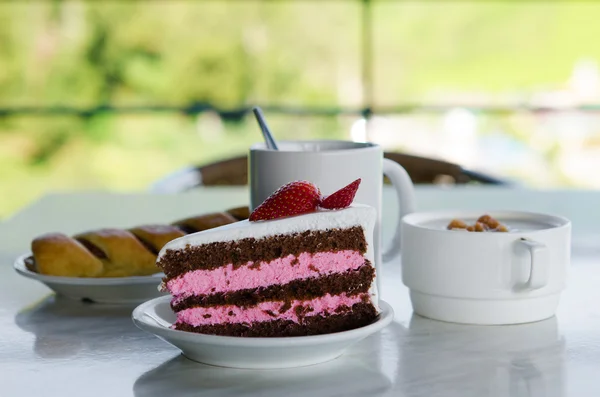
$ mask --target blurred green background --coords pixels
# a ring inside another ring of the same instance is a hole
[[[372,97],[366,96],[363,75],[362,25],[363,1],[193,1],[7,1],[0,4],[0,217],[8,216],[47,192],[84,189],[143,190],[165,175],[180,168],[246,152],[248,145],[261,137],[250,115],[192,111],[194,104],[209,103],[221,111],[255,104],[324,110],[324,114],[297,115],[275,112],[266,114],[279,139],[333,138],[374,140],[389,149],[440,157],[520,180],[532,186],[600,187],[594,168],[599,165],[600,130],[596,110],[600,95],[596,64],[600,51],[595,39],[600,36],[600,4],[590,2],[372,1]],[[364,105],[372,106],[376,115],[374,131],[363,137],[356,123]],[[107,104],[125,111],[85,112]],[[458,143],[454,151],[441,147],[439,137]],[[352,109],[342,115],[327,110]],[[60,112],[66,108],[78,110],[73,114]],[[538,111],[549,106],[554,112]]]

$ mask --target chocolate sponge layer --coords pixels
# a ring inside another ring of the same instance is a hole
[[[324,316],[319,315],[303,317],[299,323],[288,320],[278,320],[248,324],[230,324],[208,325],[194,327],[184,323],[176,323],[175,328],[179,330],[199,333],[226,336],[253,337],[285,337],[315,335],[346,331],[368,325],[377,318],[377,312],[371,303],[362,302],[354,304],[351,308],[346,307],[343,311]]]
[[[278,235],[260,239],[248,238],[225,242],[217,242],[195,246],[191,246],[178,250],[167,250],[157,264],[162,269],[166,276],[164,280],[167,281],[187,272],[195,270],[212,270],[231,263],[236,268],[251,262],[259,263],[263,261],[267,262],[278,258],[285,257],[291,254],[296,256],[304,252],[310,253],[349,250],[354,250],[364,254],[367,248],[367,244],[362,227],[357,226],[346,229],[334,229],[322,231],[309,231],[287,235]]]

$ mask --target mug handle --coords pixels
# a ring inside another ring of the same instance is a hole
[[[523,287],[530,290],[538,289],[544,287],[548,282],[549,277],[548,268],[549,253],[547,246],[539,242],[524,238],[517,241],[528,250],[530,254],[530,273],[528,281],[524,285]]]
[[[382,258],[384,262],[388,261],[400,254],[400,228],[401,221],[404,215],[414,212],[415,208],[415,202],[414,189],[412,181],[405,169],[396,162],[389,159],[383,158],[383,174],[389,178],[396,192],[399,203],[399,212],[393,237],[388,249],[382,253]]]

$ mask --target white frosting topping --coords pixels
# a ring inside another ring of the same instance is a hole
[[[266,221],[251,222],[246,220],[199,232],[190,234],[171,241],[164,246],[159,253],[157,260],[160,260],[167,250],[178,250],[183,249],[187,246],[197,246],[214,242],[231,241],[247,238],[253,238],[258,239],[276,235],[292,234],[310,230],[342,229],[357,226],[363,226],[367,243],[367,251],[365,256],[375,267],[373,247],[373,235],[376,217],[376,210],[372,207],[360,204],[354,204],[347,208],[339,210],[324,210],[296,216]],[[373,298],[373,303],[378,311],[377,300],[376,282],[373,282],[370,291]]]
[[[163,247],[159,254],[159,259],[167,249],[175,250],[182,249],[189,245],[195,246],[224,241],[233,241],[246,238],[253,238],[258,239],[275,235],[290,234],[311,230],[324,230],[338,228],[347,228],[359,225],[364,227],[367,234],[372,234],[376,215],[375,208],[363,205],[355,205],[341,210],[326,210],[290,217],[266,221],[251,222],[246,220],[229,224],[208,230],[190,234],[171,241]]]

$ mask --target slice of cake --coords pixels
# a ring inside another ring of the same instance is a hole
[[[375,208],[359,205],[349,206],[347,192],[332,198],[321,199],[317,188],[304,182],[294,182],[281,188],[253,212],[248,220],[185,236],[170,242],[160,251],[157,264],[166,274],[163,285],[173,296],[171,305],[177,316],[175,329],[207,334],[254,337],[267,337],[313,335],[343,331],[367,325],[377,317],[378,312],[372,245],[372,238],[376,215]],[[335,207],[347,207],[333,210],[318,208],[320,202]],[[356,188],[349,199],[351,203]]]

